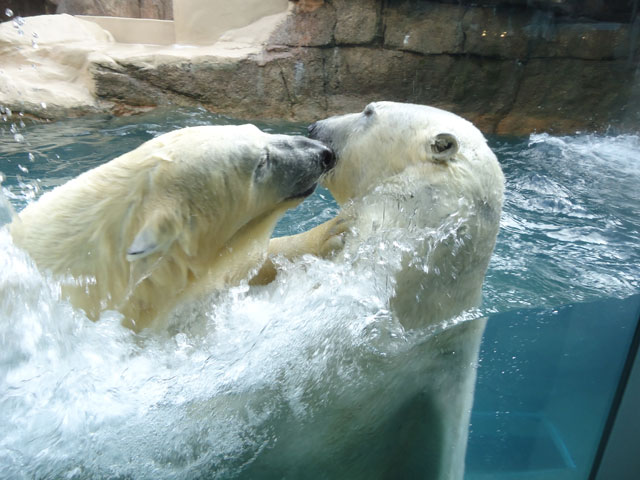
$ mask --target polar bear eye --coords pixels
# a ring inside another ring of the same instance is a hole
[[[266,150],[262,157],[261,158],[259,165],[259,166],[263,167],[267,167],[270,163],[271,159],[269,150]]]
[[[258,161],[257,165],[255,169],[255,174],[258,179],[263,176],[270,163],[270,154],[269,150],[265,150]]]
[[[374,104],[370,104],[364,109],[363,113],[366,117],[370,117],[375,113],[375,109],[373,105]]]

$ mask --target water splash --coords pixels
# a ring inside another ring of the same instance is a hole
[[[134,334],[119,325],[120,315],[108,311],[94,324],[60,298],[60,289],[56,282],[40,274],[25,255],[14,248],[6,231],[0,232],[0,290],[2,315],[12,320],[1,325],[0,387],[0,426],[5,435],[0,439],[1,475],[10,477],[21,471],[33,476],[72,476],[78,467],[84,476],[132,475],[138,478],[189,478],[204,467],[214,478],[240,472],[245,461],[274,443],[272,432],[289,428],[282,418],[311,423],[326,405],[347,392],[378,390],[377,376],[420,341],[407,336],[385,308],[391,291],[365,270],[312,258],[283,265],[283,273],[276,283],[257,289],[244,285],[181,307],[175,314],[176,325],[171,335]]]
[[[13,207],[6,197],[2,185],[6,178],[4,174],[0,171],[0,228],[4,225],[10,223],[13,219],[15,215],[15,212]]]
[[[283,261],[280,279],[267,287],[241,286],[183,305],[176,311],[172,330],[162,335],[134,334],[121,326],[119,314],[107,311],[95,324],[61,298],[59,283],[38,271],[27,256],[13,245],[6,229],[0,229],[0,316],[11,321],[0,322],[0,478],[252,478],[265,460],[309,466],[309,445],[329,445],[345,433],[345,424],[376,425],[375,413],[382,419],[417,391],[424,374],[420,364],[435,330],[406,332],[387,308],[395,287],[390,279],[402,256],[421,242],[447,241],[449,226],[429,231],[392,232],[372,238],[354,253],[358,260],[340,264],[308,257],[294,263]],[[622,297],[639,292],[640,264],[636,186],[639,179],[640,137],[584,135],[565,137],[535,135],[525,139],[491,138],[507,177],[506,203],[499,242],[485,283],[485,304],[437,327],[440,331],[471,323],[486,313],[507,311],[524,306],[549,306],[610,296]],[[42,189],[47,190],[114,155],[131,149],[150,137],[181,126],[236,121],[200,110],[149,113],[133,125],[130,119],[93,118],[25,127],[31,153],[28,177],[16,166],[25,159],[24,143],[3,142],[0,153],[6,178],[1,191],[19,209],[38,194],[28,184],[42,177]],[[322,189],[278,225],[278,234],[294,234],[334,215],[338,207]],[[266,125],[269,130],[300,134],[305,127]],[[295,477],[323,476],[324,469],[308,469]],[[415,267],[429,265],[416,257]],[[333,458],[328,446],[324,457]]]

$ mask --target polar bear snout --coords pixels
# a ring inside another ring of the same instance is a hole
[[[320,168],[322,169],[322,173],[326,173],[334,167],[336,163],[336,158],[332,149],[320,141],[300,136],[301,137],[294,137],[294,147],[302,149],[304,151],[314,152],[313,156],[319,163]]]
[[[332,149],[320,142],[300,136],[279,139],[270,146],[272,160],[283,188],[286,200],[304,198],[312,193],[321,177],[332,169],[336,162],[335,155]]]
[[[344,119],[348,120],[353,115],[345,115],[338,117],[332,117],[328,119],[318,121],[312,124],[307,127],[308,137],[310,139],[321,142],[332,150],[336,157],[335,162],[338,163],[342,147],[343,147],[346,139],[345,132],[338,127],[346,127]]]

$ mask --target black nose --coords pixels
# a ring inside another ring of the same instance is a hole
[[[335,166],[336,162],[336,158],[334,152],[330,148],[326,147],[322,150],[320,159],[322,167],[326,171],[331,169]]]

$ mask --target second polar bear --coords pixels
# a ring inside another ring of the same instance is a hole
[[[426,106],[388,102],[369,104],[362,112],[329,118],[309,127],[310,137],[324,142],[334,150],[338,162],[324,182],[342,209],[336,218],[298,235],[273,239],[270,244],[270,257],[281,255],[292,258],[308,253],[322,256],[338,248],[333,261],[367,264],[368,271],[394,286],[389,308],[395,318],[406,329],[421,329],[432,334],[415,350],[416,374],[422,377],[420,390],[408,392],[403,404],[414,405],[420,412],[412,428],[415,444],[425,446],[411,472],[432,480],[461,480],[463,476],[469,421],[476,377],[475,366],[486,320],[456,321],[455,316],[479,305],[484,277],[496,241],[503,202],[504,178],[498,162],[482,134],[469,122],[451,113]],[[393,416],[392,405],[376,405],[382,400],[371,397],[369,425],[384,422],[384,416]],[[256,282],[269,280],[276,272],[268,261]],[[403,466],[398,462],[393,468],[400,473]]]
[[[273,228],[284,212],[299,203],[313,191],[320,176],[334,165],[334,154],[321,143],[304,137],[266,134],[253,125],[236,126],[204,126],[180,129],[154,138],[134,150],[83,174],[46,194],[23,210],[9,227],[15,244],[27,251],[39,268],[63,278],[63,293],[92,319],[97,319],[103,310],[118,310],[125,316],[124,323],[135,330],[159,325],[180,298],[201,288],[214,289],[242,279],[263,260]]]

